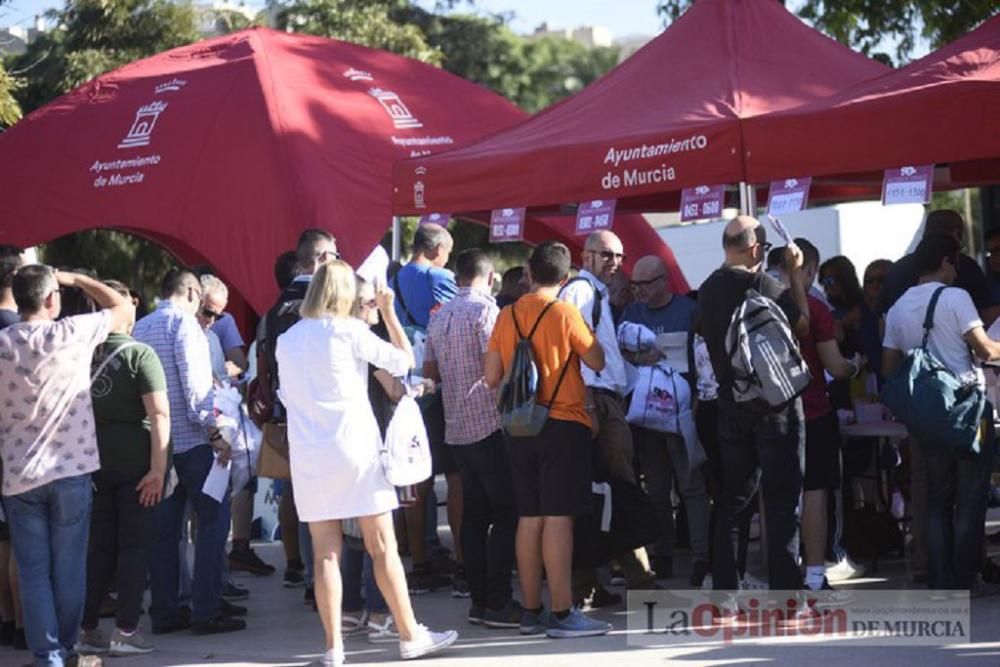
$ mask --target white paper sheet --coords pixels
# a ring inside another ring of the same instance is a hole
[[[387,271],[390,263],[390,259],[384,248],[378,244],[369,256],[368,256],[357,270],[356,273],[376,288],[384,287],[387,283]]]
[[[216,455],[216,460],[213,464],[207,476],[202,488],[202,492],[212,498],[221,503],[229,486],[231,462],[227,462],[224,466],[219,464]]]
[[[689,334],[686,332],[657,333],[657,347],[663,355],[669,365],[678,372],[683,373],[687,373],[689,369],[688,356],[688,338]]]
[[[769,223],[786,245],[792,244],[792,237],[779,219],[768,214],[766,217]]]

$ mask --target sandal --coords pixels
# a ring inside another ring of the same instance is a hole
[[[368,623],[363,611],[360,615],[343,614],[341,622],[342,634],[345,637],[356,636],[362,634],[367,631]]]
[[[394,620],[391,615],[387,615],[384,621],[380,623],[369,619],[367,623],[368,633],[368,641],[371,643],[380,643],[397,642],[401,638],[395,626]]]

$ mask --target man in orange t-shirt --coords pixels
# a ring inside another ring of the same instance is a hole
[[[524,610],[520,630],[522,634],[542,634],[561,638],[591,636],[608,633],[612,626],[592,619],[572,609],[571,574],[574,516],[590,513],[591,495],[591,420],[586,401],[586,391],[576,356],[587,366],[598,371],[604,367],[604,352],[575,306],[558,300],[558,292],[570,270],[570,252],[564,244],[548,240],[535,248],[529,260],[530,292],[500,312],[488,346],[485,362],[486,383],[498,387],[511,363],[518,340],[517,327],[526,337],[535,327],[531,343],[539,373],[538,401],[550,407],[549,417],[540,435],[533,437],[508,437],[508,454],[519,514],[516,542],[517,558]],[[541,601],[541,581],[543,564],[550,589],[552,613],[546,616]]]

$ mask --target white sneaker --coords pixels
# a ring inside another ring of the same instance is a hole
[[[400,640],[400,636],[395,625],[393,617],[389,614],[382,623],[369,619],[367,622],[367,638],[370,643],[386,643]]]
[[[345,661],[344,647],[340,646],[333,649],[326,651],[322,657],[310,663],[307,667],[342,667]]]
[[[103,654],[109,652],[109,640],[99,628],[91,630],[81,630],[79,639],[74,648],[77,653],[84,655],[88,655]]]
[[[435,653],[453,644],[458,639],[458,633],[453,630],[442,632],[431,632],[424,625],[419,625],[416,635],[410,641],[400,640],[399,644],[401,659],[406,660],[417,658]]]
[[[833,582],[839,582],[863,576],[866,571],[865,566],[854,562],[849,556],[845,556],[843,559],[836,563],[827,562],[825,572],[828,581]]]
[[[154,651],[154,646],[137,630],[131,635],[125,635],[121,630],[116,628],[113,632],[110,641],[110,655],[114,657],[121,657],[125,656],[147,654]]]

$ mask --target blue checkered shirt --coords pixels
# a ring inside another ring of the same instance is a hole
[[[207,429],[215,426],[213,385],[208,340],[194,316],[165,300],[161,302],[156,310],[136,323],[133,333],[135,339],[148,345],[157,353],[165,372],[171,423],[170,439],[175,455],[209,443]]]

